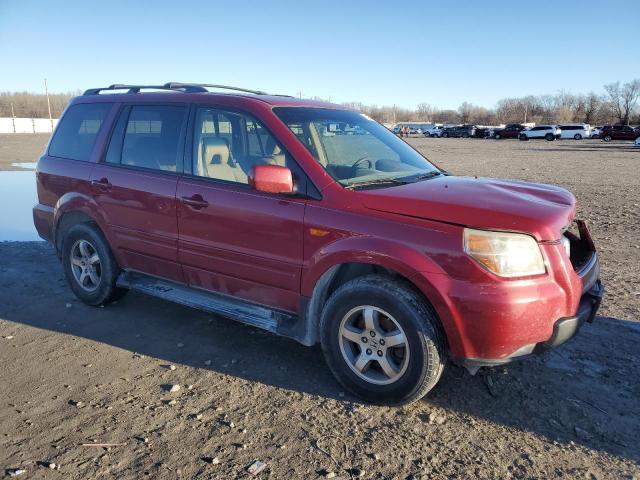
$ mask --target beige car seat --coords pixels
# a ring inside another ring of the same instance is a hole
[[[271,164],[275,165],[286,166],[286,161],[284,152],[282,150],[271,136],[268,136],[265,143],[265,153],[266,155],[265,160],[267,164]]]
[[[200,144],[198,164],[198,175],[206,177],[236,182],[248,184],[247,176],[237,163],[233,160],[227,139],[216,137],[202,137]]]

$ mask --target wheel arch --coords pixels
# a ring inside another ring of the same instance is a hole
[[[95,201],[88,196],[76,193],[71,193],[61,197],[58,201],[54,211],[53,230],[53,236],[54,246],[59,256],[61,254],[63,238],[65,233],[74,226],[81,223],[91,223],[95,225],[105,237],[110,245],[110,243],[106,229],[106,223]]]
[[[384,275],[406,286],[420,296],[433,311],[448,350],[450,338],[457,345],[459,341],[458,333],[449,313],[446,307],[447,303],[441,296],[438,288],[427,279],[424,272],[415,271],[410,266],[403,269],[394,268],[381,262],[374,262],[353,261],[333,264],[322,273],[315,283],[311,295],[305,298],[305,304],[301,310],[301,315],[306,328],[306,337],[302,344],[313,345],[317,343],[320,337],[319,333],[319,320],[323,309],[331,295],[342,285],[349,281],[359,277],[374,274]],[[415,281],[416,276],[420,276],[420,282]],[[442,278],[443,274],[435,274]]]

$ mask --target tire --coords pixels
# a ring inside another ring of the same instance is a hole
[[[87,305],[96,306],[104,305],[119,299],[128,291],[116,286],[116,280],[120,270],[114,258],[110,248],[102,233],[97,227],[89,223],[83,223],[74,226],[67,231],[63,239],[62,257],[63,267],[68,284],[76,296]]]
[[[575,134],[573,138],[576,140],[580,140],[582,139],[582,135],[580,134]]]
[[[466,134],[462,134],[462,138],[469,138],[469,134],[468,134],[464,133]]]
[[[429,132],[424,132],[423,135],[428,138],[429,137],[431,136]]]
[[[552,141],[555,140],[555,136],[553,134],[549,133],[545,135],[545,139],[548,141]]]
[[[444,133],[440,136],[443,138],[448,138],[449,136],[449,134],[448,133]]]
[[[519,140],[523,141],[527,141],[529,140],[528,136],[524,134],[520,134],[518,138],[519,138]]]
[[[606,142],[610,142],[612,139],[613,138],[609,135],[607,135],[603,137],[603,140]]]
[[[494,137],[496,140],[500,140],[502,138],[501,134],[495,134]]]
[[[325,305],[320,318],[320,333],[322,348],[328,366],[343,387],[362,399],[375,404],[400,405],[417,401],[433,388],[441,376],[445,362],[444,337],[432,307],[408,285],[382,275],[369,275],[351,280],[340,287],[333,293]],[[381,340],[391,337],[404,340],[400,346],[388,347]],[[370,326],[374,330],[368,330],[365,323],[365,317],[370,319]],[[350,334],[352,338],[347,339],[342,332]],[[388,376],[382,367],[384,363],[387,367]],[[397,331],[397,335],[390,335],[390,331]]]

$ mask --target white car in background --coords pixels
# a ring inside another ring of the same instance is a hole
[[[440,137],[442,133],[443,128],[444,127],[435,125],[430,127],[424,128],[422,134],[426,137]]]
[[[538,125],[540,126],[535,126],[528,129],[524,130],[520,133],[518,138],[523,141],[534,139],[545,139],[548,141],[552,141],[560,138],[562,132],[560,128],[556,126],[552,125]]]
[[[636,137],[635,143],[634,141],[635,146],[640,146],[640,137],[639,137],[637,139]]]
[[[586,124],[568,124],[566,125],[560,125],[561,133],[560,138],[565,139],[572,139],[579,140],[591,137],[591,129],[590,125]]]
[[[601,133],[602,131],[602,127],[593,127],[591,130],[590,138],[595,139],[600,138]]]

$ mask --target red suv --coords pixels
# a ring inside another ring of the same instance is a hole
[[[507,124],[504,128],[498,129],[494,131],[494,138],[497,140],[504,138],[518,138],[520,133],[527,128],[523,125],[519,124]]]
[[[640,129],[636,128],[626,125],[614,125],[612,126],[608,125],[603,128],[600,134],[600,138],[601,138],[606,142],[613,140],[634,140],[640,136]]]
[[[526,182],[454,176],[437,167],[397,136],[365,115],[340,106],[225,87],[232,93],[211,93],[206,85],[172,83],[151,87],[118,85],[88,91],[71,101],[37,167],[38,204],[34,208],[34,221],[40,235],[55,246],[71,289],[85,304],[105,305],[132,289],[225,316],[282,335],[309,346],[320,343],[330,369],[348,390],[374,403],[401,404],[419,399],[437,383],[448,357],[474,372],[481,366],[498,365],[555,347],[570,339],[585,321],[593,321],[602,296],[597,255],[586,223],[574,220],[575,198],[563,188]]]

